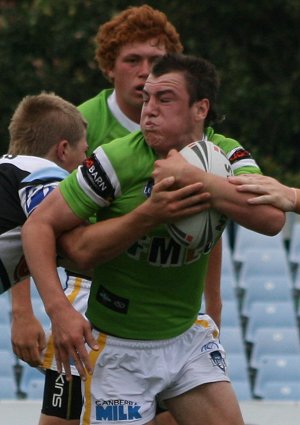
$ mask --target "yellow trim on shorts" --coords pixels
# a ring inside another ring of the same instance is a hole
[[[51,369],[55,353],[53,341],[53,335],[51,334],[48,340],[46,349],[45,349],[42,367],[46,369]],[[81,283],[83,279],[79,277],[76,277],[75,281],[74,288],[71,293],[67,297],[72,305],[77,296],[80,291],[81,285]]]
[[[83,419],[82,425],[88,425],[90,424],[91,414],[91,403],[92,399],[91,395],[92,375],[87,374],[87,380],[83,382],[84,388],[84,413],[82,417]],[[89,354],[89,358],[91,362],[92,368],[94,369],[96,363],[98,358],[102,352],[105,347],[106,343],[107,335],[103,334],[99,334],[99,336],[97,340],[99,346],[99,350],[95,351],[91,350]]]

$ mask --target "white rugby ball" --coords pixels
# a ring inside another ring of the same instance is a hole
[[[208,253],[221,236],[226,226],[227,220],[226,216],[213,209],[209,209],[202,212],[167,225],[168,230],[173,239],[189,249],[197,249],[199,252]],[[193,165],[198,167],[203,170],[223,177],[227,177],[233,174],[231,165],[224,152],[216,145],[209,141],[199,141],[190,144],[183,148],[180,152],[185,159]]]

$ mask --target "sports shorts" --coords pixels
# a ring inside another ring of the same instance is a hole
[[[67,297],[74,308],[84,316],[87,308],[87,304],[90,290],[91,282],[85,276],[72,274],[66,271],[67,278],[64,291]],[[45,369],[50,369],[56,371],[57,367],[54,354],[54,348],[51,330],[46,331],[47,344],[43,354],[43,360],[42,367]],[[77,376],[79,375],[77,370],[75,366],[71,364],[71,371],[72,375]]]
[[[100,351],[90,351],[90,359],[94,368],[93,374],[87,377],[86,381],[82,383],[82,390],[84,397],[84,401],[81,419],[81,425],[106,423],[115,424],[121,421],[126,424],[133,423],[141,425],[153,419],[156,412],[156,404],[184,393],[200,385],[212,382],[230,381],[226,373],[225,352],[219,341],[219,331],[213,320],[207,315],[200,315],[194,325],[182,334],[174,338],[163,340],[147,341],[124,339],[107,335],[94,329],[93,333],[100,346]]]
[[[75,419],[80,420],[82,405],[81,380],[79,376],[73,376],[72,381],[67,381],[64,374],[59,374],[58,372],[48,369],[45,374],[45,383],[42,407],[41,413],[49,416],[62,418],[68,420]]]

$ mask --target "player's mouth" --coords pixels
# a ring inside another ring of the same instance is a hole
[[[135,86],[135,91],[139,93],[139,94],[143,94],[142,93],[144,87],[144,84],[139,85]]]

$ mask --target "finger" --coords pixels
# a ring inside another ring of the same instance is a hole
[[[159,192],[164,191],[168,189],[173,185],[175,181],[175,177],[174,176],[170,176],[164,178],[153,186],[153,191],[155,192]]]
[[[248,201],[247,202],[252,205],[270,204],[271,204],[271,199],[269,195],[262,195],[264,196],[260,196],[248,199]]]
[[[259,181],[261,176],[259,175],[241,175],[239,176],[229,176],[227,180],[231,183],[237,185],[252,184]]]
[[[190,197],[195,194],[199,194],[199,193],[203,188],[203,183],[199,182],[197,182],[183,187],[174,191],[173,192],[174,197],[182,198],[186,198]]]
[[[265,187],[257,185],[251,184],[243,184],[236,187],[239,192],[247,192],[257,194],[265,194],[267,190],[266,189]]]
[[[171,149],[168,153],[167,158],[173,157],[177,155],[178,153],[179,152],[175,149]]]

